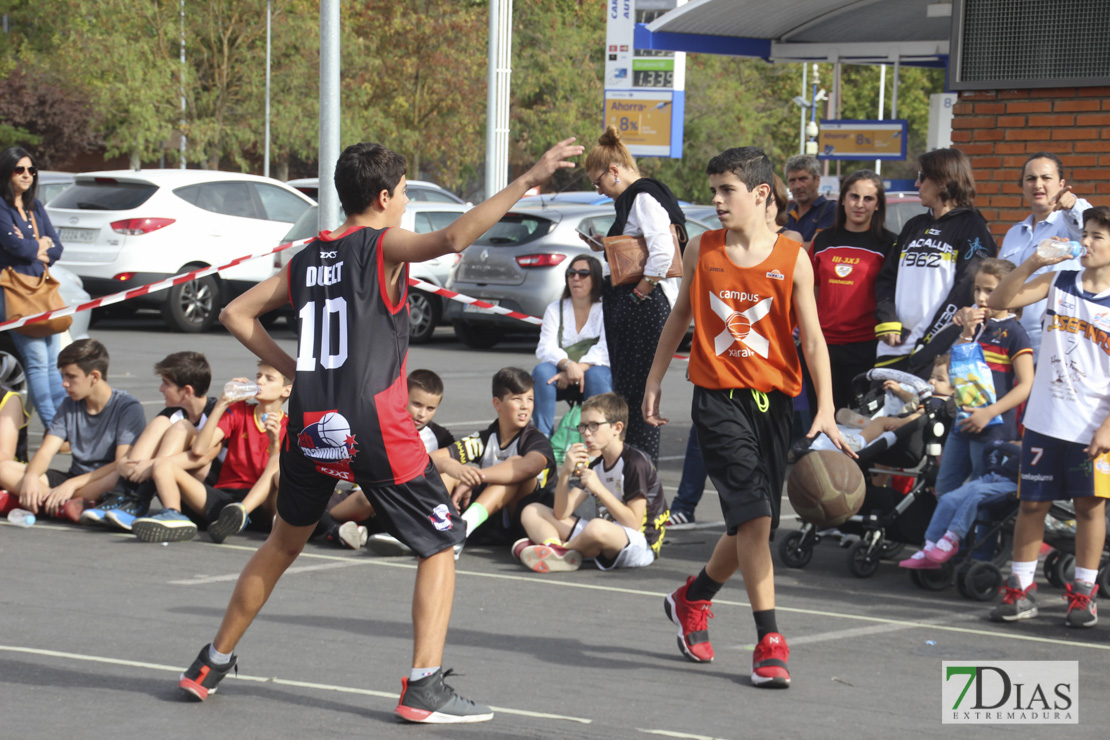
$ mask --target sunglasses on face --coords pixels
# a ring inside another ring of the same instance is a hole
[[[37,174],[37,168],[33,166],[28,167],[20,166],[16,166],[13,170],[14,174],[21,175],[27,172],[33,176]]]
[[[573,276],[576,276],[582,279],[591,277],[592,272],[588,269],[575,269],[571,268],[566,271],[566,276],[568,279]]]
[[[596,433],[601,424],[610,424],[613,422],[607,421],[600,422],[594,422],[577,424],[576,429],[580,434],[585,434],[587,431],[592,434]]]

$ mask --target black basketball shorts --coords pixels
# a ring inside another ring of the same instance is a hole
[[[771,516],[772,532],[778,526],[787,455],[789,449],[794,399],[778,391],[764,393],[747,389],[715,390],[695,386],[691,412],[708,474],[718,492],[728,534],[735,534],[739,525],[758,517]]]
[[[428,557],[462,542],[465,538],[465,527],[430,457],[423,475],[402,484],[386,485],[363,481],[356,475],[355,480],[374,508],[376,518],[384,530],[406,544],[420,557]],[[296,526],[315,525],[324,513],[337,483],[336,478],[318,472],[315,463],[306,458],[297,446],[282,450],[280,460],[280,479],[277,503],[278,515],[287,523]]]

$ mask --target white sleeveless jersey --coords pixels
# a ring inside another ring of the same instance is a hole
[[[1110,290],[1095,295],[1082,290],[1082,271],[1061,271],[1056,273],[1049,290],[1042,326],[1041,347],[1032,390],[1024,419],[1026,427],[1044,435],[1071,442],[1089,444],[1095,432],[1110,413]]]

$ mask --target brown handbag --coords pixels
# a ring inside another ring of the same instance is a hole
[[[616,285],[635,284],[642,280],[649,253],[645,237],[621,236],[603,237],[606,258],[611,272],[611,284]],[[674,256],[670,267],[663,278],[682,277],[683,273],[679,231],[675,224],[670,225],[674,246]]]
[[[0,286],[4,291],[6,321],[65,307],[65,303],[59,292],[59,284],[45,265],[42,277],[37,277],[16,272],[12,267],[5,268],[0,275]],[[66,331],[72,323],[71,315],[27,324],[13,330],[27,336],[38,338],[46,337]],[[36,240],[39,236],[38,228],[32,213],[32,224]]]

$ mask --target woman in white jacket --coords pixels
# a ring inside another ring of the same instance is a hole
[[[552,434],[557,401],[580,391],[583,399],[613,390],[601,300],[602,268],[598,259],[585,255],[574,258],[567,269],[563,297],[551,303],[545,311],[536,355],[540,362],[533,370],[535,404],[533,418],[536,427],[548,437]]]

